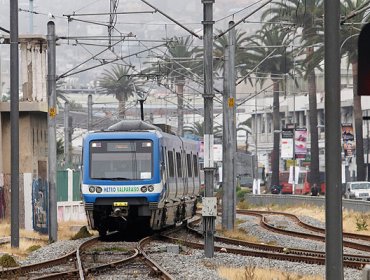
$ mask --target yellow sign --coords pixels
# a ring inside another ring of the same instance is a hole
[[[234,107],[235,103],[235,102],[234,98],[228,98],[228,107]]]
[[[56,116],[57,112],[55,107],[51,107],[50,109],[49,107],[49,116],[53,118]]]
[[[124,206],[128,206],[128,202],[115,202],[114,201],[113,206],[122,206],[120,207]]]

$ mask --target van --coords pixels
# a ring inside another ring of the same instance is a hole
[[[370,202],[370,182],[364,181],[358,181],[356,182],[347,182],[346,185],[345,198],[352,199],[369,200]]]

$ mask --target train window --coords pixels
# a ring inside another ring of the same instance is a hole
[[[191,154],[187,154],[187,163],[188,177],[192,177],[192,171],[191,158]]]
[[[174,160],[173,153],[172,151],[168,151],[168,165],[169,173],[169,177],[175,177],[174,164]]]
[[[151,141],[143,140],[102,140],[98,141],[92,141],[90,144],[90,177],[94,179],[125,180],[140,180],[151,179],[153,174],[153,149]]]
[[[182,165],[181,158],[181,154],[177,152],[176,154],[177,168],[178,173],[177,171],[178,178],[181,178],[182,176]]]
[[[198,162],[197,158],[198,159],[196,155],[193,155],[193,159],[194,171],[194,176],[197,177],[198,177]]]

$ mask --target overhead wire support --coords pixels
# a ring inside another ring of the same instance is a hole
[[[271,2],[272,2],[272,0],[268,0],[263,4],[252,12],[244,17],[233,25],[223,32],[215,36],[215,39],[217,39],[221,37],[241,23],[244,22],[245,22],[246,19],[258,11],[265,6]]]
[[[129,57],[138,55],[139,54],[149,51],[153,49],[161,47],[167,45],[165,44],[160,44],[162,45],[155,46],[151,48],[134,53],[127,56],[119,57],[110,61],[106,61],[98,65],[92,66],[79,71],[71,72],[74,70],[85,63],[97,57],[97,55],[101,54],[101,52],[93,57],[82,63],[70,70],[61,75],[57,78],[57,80],[80,73],[103,66],[104,65],[116,62],[117,61],[122,60]],[[106,48],[103,52],[106,51],[107,50]]]
[[[107,48],[103,50],[102,51],[81,63],[76,66],[70,70],[59,76],[57,79],[64,78],[68,76],[71,76],[67,74],[69,73],[76,69],[82,65],[95,58],[99,55],[103,53],[109,49],[110,48]],[[119,43],[125,39],[126,38],[122,38],[122,39],[117,41],[113,46]]]
[[[66,17],[79,16],[91,16],[108,15],[113,14],[117,15],[134,14],[146,14],[150,13],[151,14],[156,13],[155,9],[154,11],[141,11],[123,12],[105,13],[95,13],[77,14],[76,13],[70,14],[64,14],[62,15]]]
[[[192,31],[177,21],[160,10],[151,4],[144,0],[140,0],[143,2],[147,5],[154,9],[157,12],[161,14],[173,22],[178,25],[185,30],[191,34],[199,39],[202,39],[202,37]]]
[[[108,27],[110,27],[110,24],[103,23],[94,21],[84,20],[74,18],[70,17],[68,17],[68,20],[69,22],[74,21],[82,22],[87,23],[103,26]]]
[[[109,42],[109,50],[111,47],[111,38],[113,30],[114,30],[117,19],[117,15],[115,14],[117,10],[118,6],[118,0],[110,0],[110,16],[108,28]]]
[[[10,31],[2,27],[0,27],[0,30],[9,34],[10,34]]]
[[[98,35],[100,36],[59,36],[58,39],[69,40],[76,40],[74,39],[83,40],[101,40],[108,39],[108,36]],[[137,37],[131,32],[123,36],[126,38],[131,37]],[[122,35],[120,36],[116,35],[118,36],[112,36],[112,38],[115,38],[122,39]],[[165,40],[160,40],[163,41]],[[141,41],[140,39],[139,41]]]

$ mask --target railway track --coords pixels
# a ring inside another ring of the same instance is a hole
[[[170,274],[163,270],[159,264],[153,261],[146,252],[151,247],[150,242],[157,239],[167,242],[184,245],[196,249],[204,249],[202,233],[197,230],[197,224],[202,220],[200,219],[188,224],[188,232],[184,237],[180,227],[162,233],[156,236],[147,237],[129,246],[122,246],[123,250],[115,253],[111,250],[100,249],[108,246],[119,247],[117,243],[100,241],[96,238],[88,239],[75,250],[62,257],[45,262],[14,268],[0,270],[1,279],[86,279],[95,279],[105,275],[116,275],[117,271],[126,275],[126,279],[134,278],[139,279],[173,279]],[[325,253],[320,251],[284,247],[250,242],[228,238],[216,235],[215,252],[234,254],[277,260],[312,264],[325,265]],[[278,212],[262,211],[238,210],[238,214],[259,217],[261,226],[271,231],[281,234],[319,241],[324,241],[323,229],[312,226],[301,221],[295,215]],[[270,215],[283,215],[301,226],[314,232],[314,234],[295,232],[273,226],[266,217]],[[344,254],[343,265],[349,268],[360,269],[370,262],[370,255]],[[368,236],[344,233],[344,237],[362,241],[370,241]],[[360,246],[355,249],[368,252],[370,249],[367,245],[355,243]],[[345,246],[356,242],[346,241]]]
[[[303,222],[296,216],[292,214],[280,212],[260,211],[238,210],[237,213],[239,214],[252,215],[256,216],[260,218],[260,224],[262,227],[271,231],[291,236],[318,241],[325,242],[325,230],[322,228],[316,227]],[[266,215],[281,215],[292,219],[302,227],[311,231],[316,232],[320,234],[314,234],[302,232],[293,231],[286,229],[277,227],[267,221]],[[343,246],[354,249],[366,252],[370,252],[370,245],[363,244],[347,240],[343,240]],[[343,235],[344,238],[349,239],[370,242],[370,236],[358,234],[344,232]]]
[[[105,261],[101,261],[104,257],[97,261],[97,254],[91,258],[91,247],[99,248],[102,244],[99,245],[100,241],[96,237],[87,240],[80,245],[77,249],[61,257],[52,260],[15,268],[6,269],[0,270],[0,279],[88,279],[104,272],[115,270],[119,268],[124,270],[125,276],[130,278],[130,274],[134,278],[143,279],[145,275],[149,275],[150,279],[173,279],[170,275],[146,254],[143,248],[152,241],[155,237],[146,237],[136,243],[136,248],[128,248],[124,254],[118,254],[112,257],[112,253]]]
[[[302,262],[312,264],[325,265],[325,253],[320,251],[291,248],[250,242],[227,238],[216,235],[214,239],[216,242],[223,243],[223,245],[215,245],[215,252],[238,254],[246,256],[260,257],[264,258],[287,261],[298,262]],[[170,232],[161,235],[161,240],[178,244],[182,244],[195,249],[203,249],[204,245],[201,239],[202,233],[195,228],[195,224],[200,222],[200,220],[190,223],[188,229],[192,234],[197,236],[198,239],[186,237],[184,238],[172,237]],[[366,264],[370,263],[370,255],[366,256],[351,254],[344,254],[343,259],[343,265],[349,268],[362,269]],[[263,226],[266,222],[263,216],[265,214],[272,214],[277,212],[271,212],[257,213],[257,211],[243,211],[238,211],[239,214],[245,214],[257,216],[261,217],[261,226]],[[355,247],[359,250],[368,251],[370,247],[352,242],[346,242],[346,245],[350,245],[351,248]],[[284,234],[288,233],[288,235],[294,233],[290,231],[280,230],[275,231],[275,227],[267,227],[267,229]],[[367,238],[361,235],[350,234],[351,238],[360,239]],[[310,238],[310,234],[303,234],[297,233],[296,237]],[[312,240],[318,240],[316,235],[312,235]],[[297,222],[299,220],[296,216]],[[322,241],[325,239],[319,239]],[[235,245],[233,247],[229,245]]]

